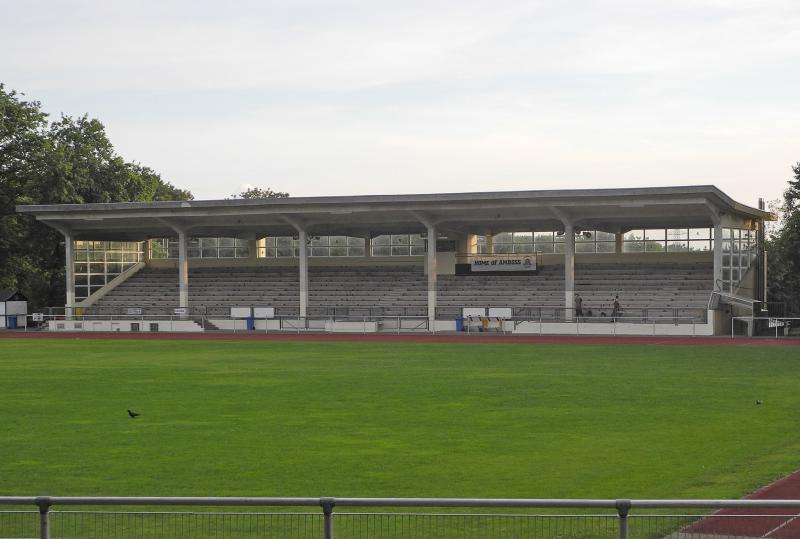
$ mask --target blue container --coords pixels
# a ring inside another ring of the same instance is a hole
[[[254,330],[255,328],[254,318],[251,317],[246,319],[247,329],[248,330]]]
[[[457,317],[455,320],[456,331],[464,331],[464,321],[463,317]]]

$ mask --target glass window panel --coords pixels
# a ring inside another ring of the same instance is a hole
[[[352,247],[362,247],[362,249],[365,245],[365,238],[352,237],[348,237],[347,240],[347,244]]]
[[[508,243],[494,243],[493,248],[494,254],[508,254],[512,253],[512,245]]]
[[[514,253],[522,253],[526,254],[533,253],[534,249],[534,248],[533,244],[527,243],[529,244],[518,244],[514,245]]]
[[[75,275],[75,285],[78,286],[83,286],[88,285],[88,276],[86,275]]]
[[[294,241],[292,237],[276,237],[275,239],[277,248],[278,247],[292,247],[294,242]]]
[[[329,236],[312,236],[311,238],[310,245],[313,247],[328,246]]]
[[[663,252],[665,249],[665,245],[663,242],[655,241],[645,241],[645,248],[646,252]]]
[[[88,264],[85,262],[76,262],[74,265],[74,272],[79,273],[86,273],[88,270]]]
[[[592,243],[576,243],[575,250],[576,253],[595,253],[595,245],[592,241]]]
[[[689,238],[689,234],[688,229],[667,229],[667,240],[684,240]]]
[[[105,271],[105,267],[104,263],[90,263],[89,266],[89,272],[92,273],[102,273]]]
[[[732,230],[729,228],[723,228],[723,239],[730,239],[732,236]]]
[[[730,267],[731,265],[730,255],[726,254],[723,254],[722,259],[722,263],[723,267]]]
[[[290,257],[294,256],[294,249],[291,247],[277,247],[276,250],[276,255],[279,257]]]
[[[195,247],[193,248],[187,248],[187,257],[190,258],[200,258],[201,256],[201,251],[199,248]],[[176,248],[174,255],[175,256],[171,256],[171,258],[179,258],[179,254]],[[216,252],[216,250],[213,251]]]
[[[722,276],[723,280],[730,280],[731,274],[730,269],[728,268],[723,268],[722,272]]]
[[[355,247],[349,247],[347,250],[348,256],[356,256],[361,257],[365,256],[365,247],[363,246],[357,246]]]
[[[666,237],[666,233],[665,229],[645,229],[645,240],[663,241]]]
[[[731,290],[731,286],[729,282],[725,281],[723,283],[723,291],[726,292],[730,292]]]
[[[391,248],[387,245],[373,245],[373,256],[391,256]]]
[[[123,269],[123,264],[119,262],[116,262],[112,263],[108,263],[106,267],[106,270],[108,274],[118,274],[122,273]]]
[[[212,247],[214,248],[202,248],[201,251],[201,257],[204,258],[217,258],[218,254],[217,247]]]
[[[89,297],[88,296],[88,287],[82,286],[78,287],[75,287],[75,291],[76,297],[83,298]]]
[[[623,243],[623,252],[643,252],[644,248],[644,245],[642,241],[627,241]]]
[[[328,241],[329,239],[329,245],[332,246],[338,247],[347,245],[347,236],[329,236]]]
[[[212,248],[216,249],[218,246],[218,238],[213,238],[208,237],[204,238],[198,238],[201,249],[207,249]]]
[[[533,242],[533,234],[530,232],[514,232],[513,235],[513,243],[518,244],[529,244]]]
[[[331,247],[330,250],[330,256],[347,256],[347,247],[343,246],[339,246],[337,247]]]
[[[553,241],[553,232],[534,232],[534,242],[537,243],[541,242],[545,243]]]
[[[424,246],[426,241],[425,238],[423,238],[421,234],[413,234],[409,236],[409,240],[412,246],[413,245],[420,246]]]
[[[725,253],[730,253],[732,248],[731,244],[731,240],[723,240],[722,249],[724,254]]]
[[[615,235],[616,234],[607,232],[601,231],[595,231],[594,235],[596,240],[599,241],[615,241]]]
[[[220,237],[222,238],[218,238],[218,243],[219,247],[234,247],[235,245],[235,238],[227,237]]]
[[[398,246],[394,244],[391,248],[391,256],[409,256],[409,246],[405,245]]]
[[[274,247],[276,246],[277,238],[275,237],[269,237],[265,238],[265,246],[268,247]]]
[[[231,247],[220,247],[218,253],[219,258],[234,258],[235,256],[235,248]]]
[[[565,251],[565,244],[563,243],[554,243],[554,253],[557,254],[563,254]]]
[[[373,237],[372,244],[374,246],[381,246],[390,245],[391,241],[391,237],[387,235],[381,235],[374,238]]]
[[[102,286],[106,284],[105,274],[93,274],[89,276],[89,286]]]
[[[493,236],[493,243],[508,243],[512,242],[512,234],[510,233],[500,233]]]
[[[409,239],[408,235],[392,235],[391,238],[391,244],[394,245],[408,245],[409,241]]]
[[[89,256],[88,255],[88,251],[84,250],[74,251],[73,257],[75,261],[82,261],[80,262],[88,261]]]
[[[329,248],[327,247],[312,247],[311,249],[310,256],[321,257],[325,257],[329,256]]]
[[[237,247],[235,251],[236,251],[235,256],[238,258],[247,258],[249,255],[249,251],[250,251],[249,247]]]
[[[670,240],[667,244],[667,248],[668,252],[687,252],[689,249],[689,241],[680,241]]]
[[[89,260],[95,262],[104,261],[105,257],[105,253],[102,251],[90,251],[89,256]]]
[[[575,238],[576,243],[594,242],[594,236],[593,232],[589,231],[582,231],[581,233],[576,235]]]
[[[535,247],[536,251],[542,252],[544,254],[552,254],[554,251],[554,244],[552,243],[537,243]]]
[[[738,269],[732,269],[731,272],[732,281],[736,282],[737,284],[740,279],[740,270]]]
[[[91,294],[93,294],[99,291],[102,287],[103,286],[90,286],[89,290]]]
[[[123,259],[123,253],[120,251],[110,251],[106,253],[106,261],[111,262],[121,262]],[[134,254],[132,253],[127,253],[130,254]]]
[[[711,240],[695,240],[689,242],[689,247],[690,251],[696,251],[694,252],[705,251],[710,251],[712,247],[711,246]]]
[[[598,253],[615,253],[615,246],[616,246],[615,242],[611,242],[603,241],[596,244]]]
[[[424,245],[412,245],[410,249],[410,254],[413,256],[425,255],[426,251],[426,246]]]
[[[554,242],[564,242],[565,240],[565,236],[563,232],[561,233],[554,233]]]
[[[644,230],[632,230],[625,233],[623,238],[625,241],[640,240],[644,238]]]

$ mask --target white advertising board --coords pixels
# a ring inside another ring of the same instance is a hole
[[[488,308],[488,316],[491,318],[495,318],[510,319],[512,316],[512,308]]]
[[[257,319],[274,318],[275,314],[275,309],[272,307],[256,307],[252,310],[254,311],[253,316]]]
[[[252,311],[251,307],[230,307],[230,314],[231,318],[250,318],[252,315]]]

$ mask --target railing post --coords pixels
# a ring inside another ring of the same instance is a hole
[[[631,506],[631,500],[621,499],[616,501],[616,507],[619,519],[619,535],[620,539],[628,539],[628,516]]]
[[[333,509],[335,505],[335,498],[325,497],[320,498],[320,504],[323,510],[324,520],[324,539],[333,539],[334,535],[333,522]]]
[[[37,497],[35,501],[36,505],[39,507],[40,519],[40,539],[49,539],[50,534],[49,523],[49,510],[51,502],[49,497]]]

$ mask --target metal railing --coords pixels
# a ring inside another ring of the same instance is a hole
[[[357,498],[152,497],[0,497],[0,506],[36,506],[38,510],[0,510],[0,537],[37,537],[44,539],[112,537],[150,539],[282,538],[291,539],[333,538],[408,539],[459,537],[481,539],[542,538],[624,539],[750,537],[768,537],[780,530],[776,537],[800,537],[800,500],[645,500],[606,499]],[[167,511],[165,507],[200,507],[205,511]],[[235,511],[210,510],[222,507],[239,509]],[[120,510],[125,507],[144,507],[140,510]],[[547,514],[531,513],[538,509],[549,510]]]
[[[800,327],[800,317],[783,317],[751,316],[731,317],[731,338],[741,335],[754,336],[754,335],[771,336],[778,338],[784,336],[788,336],[793,327],[796,328]],[[744,331],[737,334],[737,323],[744,326]]]

